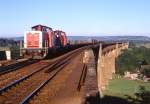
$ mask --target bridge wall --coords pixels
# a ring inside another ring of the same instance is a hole
[[[124,43],[120,44],[116,43],[115,45],[108,46],[102,49],[102,44],[100,44],[99,51],[98,62],[97,69],[98,85],[99,90],[101,93],[104,89],[105,91],[106,86],[107,86],[110,79],[112,79],[113,74],[116,72],[115,68],[115,64],[116,58],[117,58],[120,53],[121,55],[121,50],[129,48],[128,47],[128,43]]]

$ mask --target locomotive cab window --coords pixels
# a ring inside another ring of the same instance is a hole
[[[51,30],[48,28],[46,28],[46,32],[49,32]]]
[[[42,31],[46,31],[46,28],[44,27],[43,26]]]

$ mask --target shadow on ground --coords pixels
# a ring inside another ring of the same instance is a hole
[[[150,104],[150,95],[149,94],[146,94],[142,95],[142,97],[137,97],[137,96],[134,98],[130,96],[126,95],[125,94],[126,98],[123,98],[111,96],[105,96],[104,98],[100,99],[99,104]],[[93,104],[95,103],[90,103]]]
[[[149,93],[147,94],[141,96],[143,97],[134,98],[130,96],[126,95],[125,94],[126,98],[122,98],[114,96],[105,96],[102,98],[98,97],[100,96],[94,97],[95,96],[87,98],[86,100],[87,100],[85,104],[150,104],[150,97]]]
[[[100,99],[99,97],[90,97],[85,100],[87,100],[85,104],[131,104],[125,99],[124,99],[117,97],[110,96],[106,96]]]
[[[119,97],[111,96],[106,96],[102,98],[101,98],[99,102],[99,104],[130,104],[127,100]],[[97,102],[97,104],[98,104],[98,103]]]

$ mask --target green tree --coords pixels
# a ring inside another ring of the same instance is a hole
[[[125,50],[123,50],[122,54],[119,56],[118,57],[116,61],[116,65],[117,71],[118,73],[123,74],[125,70],[126,71],[135,71],[133,72],[137,71],[138,68],[140,68],[140,65],[147,64],[149,64],[150,62],[150,49],[146,48],[142,46],[142,47],[137,48],[137,47],[130,48]]]

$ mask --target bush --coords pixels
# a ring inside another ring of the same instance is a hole
[[[150,100],[150,91],[147,91],[144,86],[138,86],[135,93],[136,98],[134,102],[138,102],[138,104],[149,104]]]

